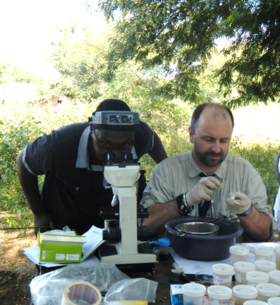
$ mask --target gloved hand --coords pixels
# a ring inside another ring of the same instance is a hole
[[[247,211],[250,207],[252,203],[251,199],[246,195],[242,193],[238,192],[233,192],[235,193],[230,193],[227,199],[228,205],[228,209],[232,212],[236,214],[241,214]]]
[[[216,178],[212,176],[208,176],[210,177],[205,177],[201,178],[197,184],[186,194],[186,200],[189,206],[201,203],[204,200],[210,200],[214,190],[218,187],[222,188],[222,183]]]

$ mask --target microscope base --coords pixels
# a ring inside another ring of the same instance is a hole
[[[149,243],[142,243],[138,245],[138,253],[130,255],[126,255],[118,254],[116,245],[112,244],[106,244],[99,247],[99,257],[102,263],[112,263],[116,265],[119,269],[128,271],[132,270],[137,271],[137,270],[142,271],[143,269],[148,270],[154,270],[154,265],[156,261],[156,255],[153,253]]]

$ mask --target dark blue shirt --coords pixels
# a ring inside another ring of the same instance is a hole
[[[58,226],[63,226],[67,225],[81,234],[85,232],[93,225],[100,227],[104,227],[104,220],[99,217],[100,207],[105,206],[110,206],[112,197],[112,190],[108,186],[103,176],[103,166],[93,164],[89,164],[88,145],[88,141],[90,130],[88,123],[75,123],[61,128],[49,134],[38,138],[32,143],[26,146],[23,155],[23,162],[28,171],[35,175],[45,175],[44,183],[42,191],[42,199],[45,205],[46,209],[52,216]],[[152,150],[154,142],[154,131],[146,124],[142,121],[140,125],[136,125],[135,136],[135,143],[132,151],[134,160],[137,161],[145,154]]]

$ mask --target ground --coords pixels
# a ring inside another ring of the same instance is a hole
[[[37,270],[35,266],[23,253],[23,248],[37,245],[37,241],[33,230],[28,230],[24,232],[23,230],[13,230],[12,232],[4,230],[0,230],[0,305],[30,305],[30,297],[29,284],[33,277],[37,275]]]

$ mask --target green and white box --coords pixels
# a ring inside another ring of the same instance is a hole
[[[39,261],[42,262],[68,263],[76,263],[81,262],[82,254],[82,246],[87,240],[86,236],[74,235],[62,235],[43,233],[38,232],[38,241],[40,250],[39,257]]]

